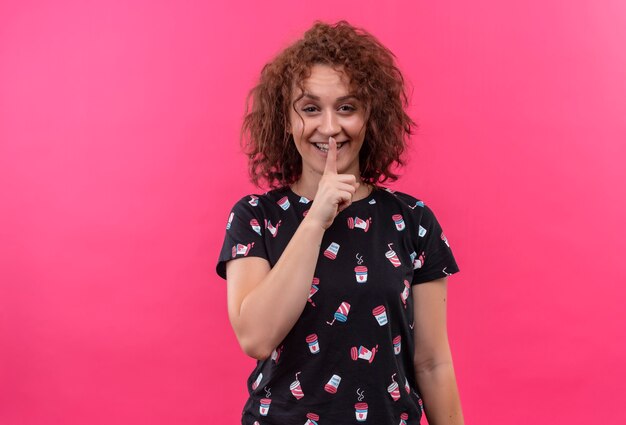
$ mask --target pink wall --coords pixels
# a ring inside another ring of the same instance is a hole
[[[623,309],[626,275],[621,259],[625,252],[626,66],[626,5],[620,1],[449,1],[341,2],[230,2],[125,1],[26,1],[0,3],[0,372],[0,421],[3,425],[60,424],[236,424],[245,398],[245,379],[253,364],[240,351],[227,322],[224,283],[213,272],[230,205],[251,190],[237,141],[244,100],[263,63],[318,18],[331,21],[344,18],[373,32],[396,53],[414,91],[412,113],[421,125],[410,164],[396,188],[422,197],[433,207],[452,242],[462,272],[450,279],[450,334],[467,424],[622,424],[626,419],[623,408],[626,348]]]

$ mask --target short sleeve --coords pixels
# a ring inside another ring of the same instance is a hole
[[[236,203],[228,217],[225,236],[216,267],[216,271],[219,276],[226,279],[226,263],[232,259],[246,257],[258,257],[268,259],[267,252],[264,241],[264,236],[265,228],[260,206],[257,202],[253,202],[257,196],[250,196],[242,199]]]
[[[414,272],[412,284],[417,284],[439,279],[459,271],[458,267],[450,247],[450,244],[434,214],[428,206],[424,205],[418,231],[418,248],[417,257],[414,262]]]

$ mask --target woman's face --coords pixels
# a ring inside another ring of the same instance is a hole
[[[306,178],[309,174],[323,174],[329,137],[333,137],[337,143],[337,169],[339,173],[349,173],[359,176],[359,152],[363,144],[366,130],[365,106],[356,99],[345,74],[326,65],[312,65],[310,77],[304,81],[304,96],[295,102],[290,111],[290,129],[297,149],[302,159],[302,176]],[[295,88],[292,97],[292,102],[303,94],[299,88]]]

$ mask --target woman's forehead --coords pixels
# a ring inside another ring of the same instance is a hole
[[[294,82],[292,86],[292,96],[295,100],[303,95],[313,95],[313,97],[330,94],[337,95],[337,97],[346,96],[352,93],[354,89],[352,86],[350,78],[342,66],[334,66],[317,64],[310,67],[308,76],[298,81]]]

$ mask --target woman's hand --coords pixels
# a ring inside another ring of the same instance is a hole
[[[336,141],[333,137],[329,137],[328,150],[324,171],[319,183],[315,197],[306,219],[318,222],[324,229],[328,229],[332,224],[337,215],[352,203],[352,199],[360,185],[355,176],[351,174],[338,174],[337,169],[337,148]]]

